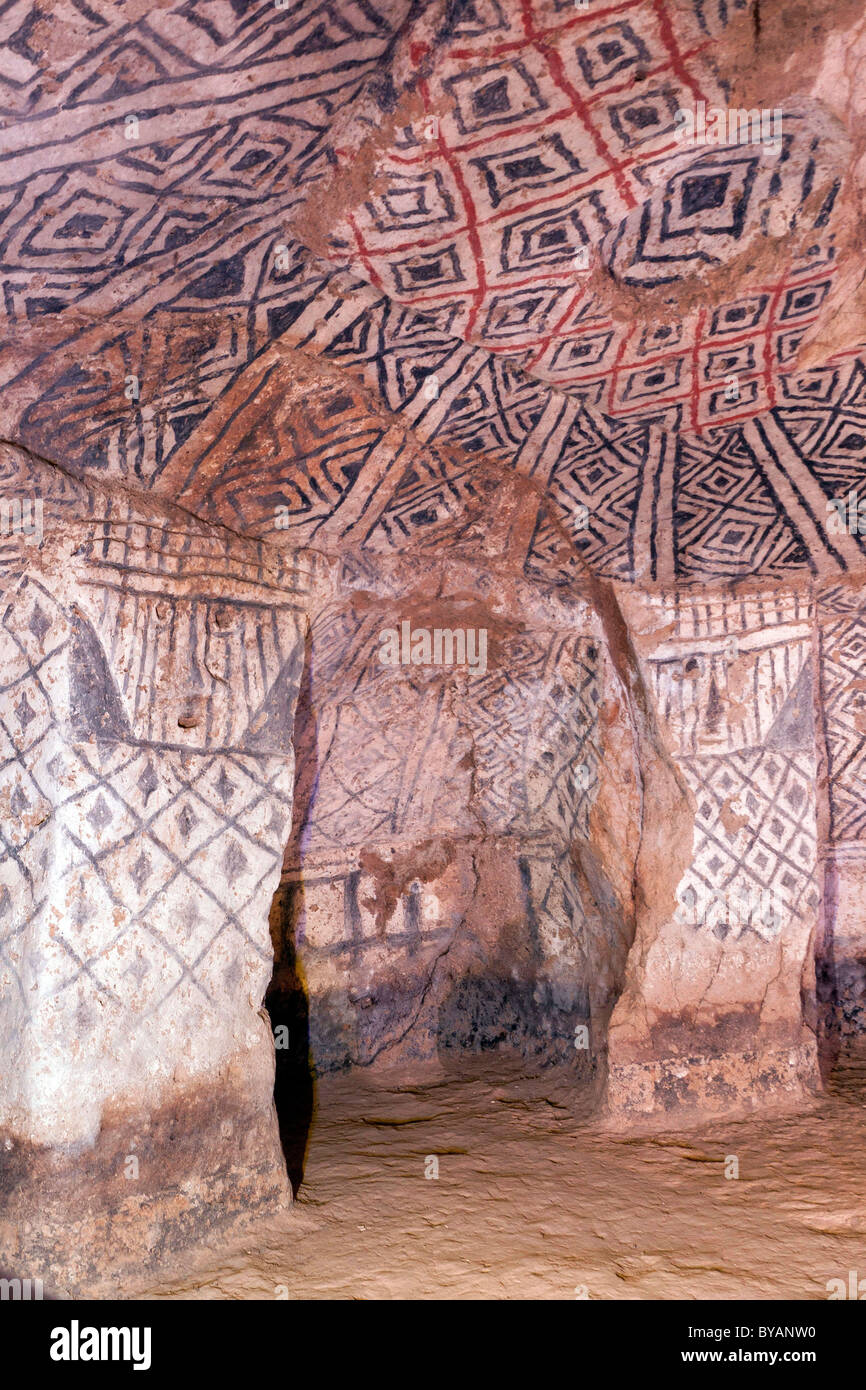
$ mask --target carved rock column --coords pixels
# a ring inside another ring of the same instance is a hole
[[[302,575],[293,561],[166,507],[144,506],[120,491],[104,495],[8,452],[3,459],[5,489],[40,495],[44,506],[44,537],[9,536],[2,554],[4,590],[0,628],[4,693],[0,794],[5,810],[0,851],[0,1053],[5,1080],[0,1117],[0,1265],[72,1290],[109,1288],[107,1270],[143,1273],[179,1248],[290,1199],[273,1110],[273,1043],[261,1002],[272,970],[267,918],[291,821],[293,712],[303,661]]]
[[[609,1104],[612,1113],[631,1118],[731,1111],[802,1100],[819,1085],[815,1033],[814,945],[818,920],[816,764],[812,703],[812,607],[810,598],[782,591],[724,598],[692,596],[649,600],[626,594],[623,602],[634,638],[649,706],[656,717],[658,747],[643,760],[644,797],[641,853],[638,860],[637,931],[628,962],[626,986],[611,1018]]]
[[[828,1021],[835,1044],[856,1045],[866,1023],[866,915],[863,908],[866,885],[866,666],[866,596],[860,583],[850,582],[825,587],[819,594],[817,603],[820,634],[821,691],[821,736],[825,753],[825,768],[828,796],[823,848],[824,870],[824,928],[819,954],[824,996],[831,1006]]]

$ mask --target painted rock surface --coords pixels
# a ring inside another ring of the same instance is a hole
[[[58,3],[14,6],[0,28],[0,651],[0,1263],[69,1290],[98,1291],[289,1202],[295,1174],[273,1097],[309,1098],[310,1077],[349,1067],[418,1066],[496,1049],[565,1071],[618,1129],[806,1105],[866,1018],[866,304],[863,283],[866,23],[859,0],[758,6],[757,0],[461,0],[306,3]]]

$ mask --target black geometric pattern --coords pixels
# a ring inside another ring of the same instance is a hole
[[[678,919],[723,941],[750,931],[768,940],[809,927],[819,900],[817,883],[816,758],[812,709],[812,615],[808,606],[781,594],[776,602],[760,595],[743,602],[723,595],[706,605],[691,597],[674,609],[665,601],[657,605],[658,619],[666,617],[670,638],[653,652],[648,664],[655,706],[668,745],[691,791],[695,815],[692,859],[678,886]]]
[[[12,536],[2,558],[6,597],[0,626],[4,670],[0,716],[0,794],[10,813],[0,834],[0,976],[3,994],[27,1053],[14,1085],[25,1094],[35,1066],[62,1080],[74,1062],[68,1039],[81,1035],[107,1063],[98,1083],[110,1095],[114,1076],[153,1072],[153,1055],[170,1035],[231,1038],[241,1026],[246,988],[262,993],[271,960],[260,930],[261,904],[277,883],[292,810],[291,722],[304,653],[301,596],[310,581],[296,562],[283,567],[254,543],[231,539],[178,512],[157,518],[116,495],[106,497],[19,455],[6,462],[6,483],[44,495],[47,536],[65,536],[60,561],[37,564],[27,536]],[[46,1081],[45,1104],[55,1103]]]
[[[679,890],[680,903],[701,913],[700,925],[724,940],[750,931],[769,940],[813,919],[819,900],[816,878],[816,840],[814,798],[814,756],[810,753],[787,753],[754,749],[712,758],[687,759],[682,765],[696,802],[694,859]],[[748,820],[744,830],[726,830],[722,811],[733,800]]]
[[[857,591],[839,589],[825,592],[820,599],[822,692],[828,766],[830,837],[835,845],[866,842],[866,693],[863,676],[866,653],[866,610]]]

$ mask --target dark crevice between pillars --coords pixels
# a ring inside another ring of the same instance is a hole
[[[274,955],[274,969],[264,1002],[271,1021],[275,1045],[274,1101],[279,1127],[279,1133],[293,1195],[297,1196],[303,1177],[310,1131],[315,1110],[315,1076],[310,1046],[309,995],[295,946],[297,924],[304,910],[304,884],[301,874],[287,876],[285,872],[272,902],[269,923]],[[292,826],[289,844],[302,846],[317,784],[316,724],[311,695],[311,634],[308,626],[305,642],[304,666],[295,717],[293,744],[296,751]]]

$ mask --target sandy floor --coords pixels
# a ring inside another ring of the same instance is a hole
[[[837,1075],[830,1094],[810,1115],[719,1124],[681,1134],[633,1138],[605,1135],[573,1107],[567,1081],[549,1073],[527,1078],[524,1071],[498,1062],[466,1066],[459,1079],[441,1076],[421,1085],[360,1072],[321,1082],[303,1184],[292,1212],[259,1228],[237,1250],[192,1260],[184,1277],[148,1290],[143,1296],[208,1299],[383,1298],[826,1299],[827,1281],[855,1270],[866,1280],[866,1068],[851,1065]],[[733,1154],[739,1161],[739,1178],[725,1179],[725,1158]],[[439,1178],[424,1178],[430,1155],[438,1156]]]

